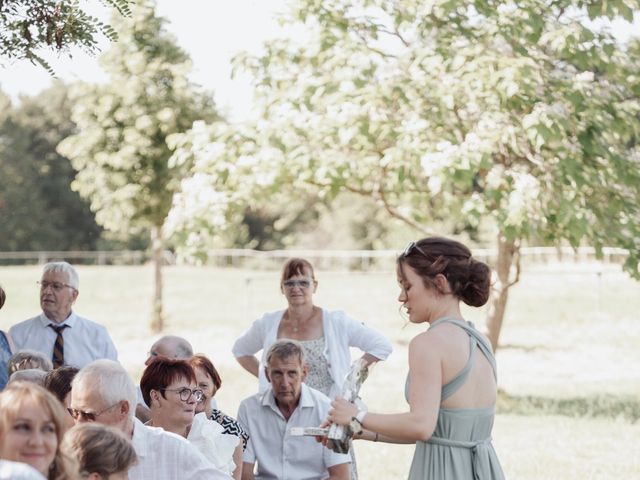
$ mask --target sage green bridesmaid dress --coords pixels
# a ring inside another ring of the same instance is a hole
[[[431,438],[425,442],[421,441],[416,442],[416,447],[409,475],[409,480],[503,480],[504,475],[491,441],[491,434],[495,413],[495,405],[483,408],[471,409],[454,409],[440,408],[436,426]],[[433,322],[430,328],[442,323],[454,324],[465,330],[469,336],[470,346],[470,356],[463,370],[453,379],[442,387],[441,399],[445,400],[461,387],[475,363],[475,352],[478,347],[491,364],[495,377],[496,373],[496,364],[490,346],[474,327],[471,322],[466,322],[456,318],[444,317]],[[405,396],[408,401],[409,377],[405,385]]]

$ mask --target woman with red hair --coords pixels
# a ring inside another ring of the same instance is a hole
[[[184,437],[197,447],[200,452],[217,468],[230,474],[235,470],[240,471],[241,463],[237,469],[232,456],[240,440],[235,436],[225,435],[222,426],[206,417],[204,413],[196,414],[196,408],[204,398],[204,393],[198,386],[195,372],[189,361],[174,359],[158,356],[148,365],[143,373],[140,384],[143,397],[150,410],[150,419],[147,425],[161,428]]]

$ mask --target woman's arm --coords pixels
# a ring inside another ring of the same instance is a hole
[[[378,440],[390,440],[395,443],[412,443],[419,440],[424,441],[430,438],[435,428],[440,402],[442,381],[441,360],[441,353],[436,342],[425,332],[412,340],[409,346],[409,372],[410,384],[409,398],[410,412],[395,414],[385,414],[367,413],[363,420],[363,427],[374,432],[378,432]],[[340,425],[348,425],[357,412],[357,406],[341,398],[337,397],[332,403],[333,408],[329,413],[329,420]]]
[[[243,356],[236,357],[237,362],[246,370],[250,373],[257,377],[259,376],[259,361],[255,356],[251,355]]]
[[[236,480],[241,480],[242,475],[243,459],[243,442],[241,438],[239,438],[239,443],[234,451],[233,458],[234,464],[235,462],[236,467],[232,473],[232,477]]]
[[[353,439],[361,440],[365,440],[375,442],[393,443],[400,444],[412,444],[416,442],[410,441],[391,437],[387,435],[382,435],[376,432],[370,430],[364,429],[361,434],[354,435]]]

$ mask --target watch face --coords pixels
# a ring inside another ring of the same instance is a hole
[[[353,432],[353,433],[358,434],[362,433],[363,429],[362,425],[361,424],[358,420],[357,418],[353,417],[350,423],[350,427]]]

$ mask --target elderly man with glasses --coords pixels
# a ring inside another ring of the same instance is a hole
[[[96,359],[108,359],[117,360],[117,351],[105,327],[80,316],[73,311],[72,307],[79,294],[79,279],[76,271],[68,262],[52,262],[44,265],[40,286],[40,302],[42,314],[12,326],[9,332],[17,350],[30,349],[39,351],[51,358],[55,369],[65,364],[80,368]]]
[[[108,360],[97,360],[84,367],[75,377],[72,383],[70,413],[77,423],[96,422],[117,428],[130,438],[138,456],[138,463],[127,472],[130,480],[178,480],[209,480],[230,479],[230,477],[210,464],[195,447],[182,437],[159,428],[146,426],[133,416],[136,402],[136,389],[129,375],[119,363]],[[180,398],[187,397],[187,393],[182,390],[170,393]],[[197,392],[190,391],[188,397],[198,396]]]

